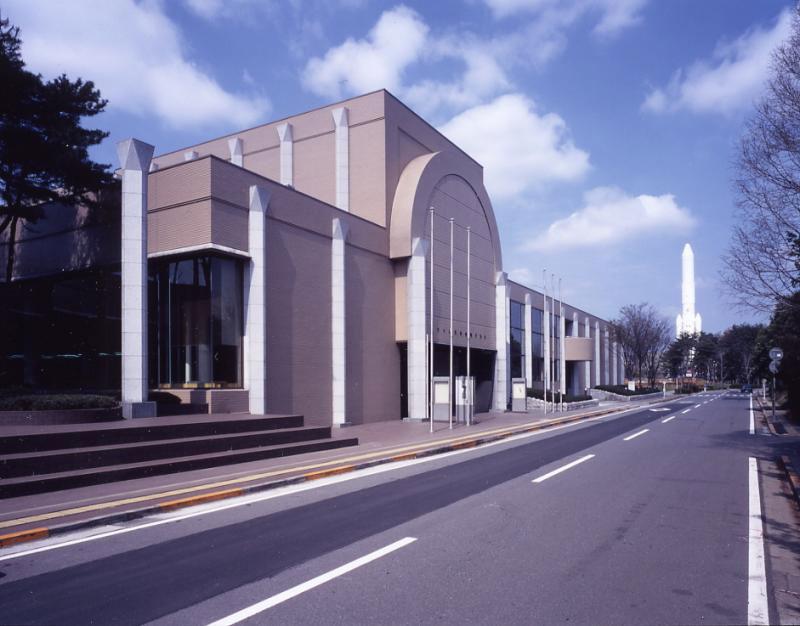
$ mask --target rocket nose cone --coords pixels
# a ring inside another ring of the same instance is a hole
[[[691,255],[693,255],[693,251],[691,245],[688,243],[686,243],[683,249],[682,255],[686,256]]]

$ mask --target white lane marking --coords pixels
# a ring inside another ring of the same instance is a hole
[[[629,441],[635,438],[644,434],[650,430],[648,429],[644,429],[640,431],[629,436],[624,438],[623,440],[625,441]]]
[[[701,407],[701,404],[697,404],[693,407],[696,409]]]
[[[662,423],[666,423],[676,418],[678,416],[674,415],[672,415],[662,420]]]
[[[544,475],[532,480],[533,483],[540,483],[550,478],[582,463],[592,458],[594,458],[595,454],[590,454],[571,462],[563,466]]]
[[[415,537],[407,537],[357,559],[289,589],[243,609],[219,620],[213,622],[208,626],[231,626],[254,616],[264,611],[354,570],[391,553],[416,541]]]
[[[748,542],[749,546],[748,557],[748,625],[754,625],[769,624],[769,616],[765,564],[762,515],[759,489],[757,459],[749,457],[749,527]]]
[[[667,408],[652,408],[648,410],[652,412],[661,412],[668,411],[671,409]]]
[[[754,416],[752,402],[752,396],[750,396],[749,401],[749,434],[753,435],[755,433],[754,420]]]
[[[687,409],[683,411],[682,410],[681,414],[685,414],[689,412],[692,409]]]
[[[0,562],[15,558],[27,556],[55,549],[68,547],[96,540],[176,522],[212,513],[223,511],[309,490],[316,489],[373,475],[397,470],[422,463],[426,463],[456,455],[472,453],[476,451],[521,440],[588,423],[619,416],[632,411],[639,411],[642,407],[633,407],[617,413],[599,416],[518,435],[487,443],[475,448],[468,448],[431,456],[391,463],[297,485],[292,485],[264,492],[250,494],[235,498],[223,503],[211,503],[192,507],[189,512],[177,512],[161,514],[157,520],[122,528],[117,525],[106,526],[109,530],[53,543],[48,543],[34,548],[22,549],[21,545],[3,549]],[[76,535],[86,531],[76,531]]]

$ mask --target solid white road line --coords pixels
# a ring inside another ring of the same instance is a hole
[[[750,396],[749,401],[749,434],[755,434],[754,423],[754,416],[752,402],[752,396]]]
[[[672,415],[662,420],[662,423],[666,423],[674,419],[675,419],[676,415]]]
[[[407,537],[398,541],[307,581],[212,623],[208,626],[231,626],[256,615],[262,612],[356,569],[391,553],[416,541],[414,537]]]
[[[763,533],[763,527],[759,485],[757,460],[750,456],[749,461],[749,529],[748,542],[749,546],[748,559],[748,625],[760,625],[769,623],[768,599],[767,593]]]
[[[567,464],[544,475],[532,480],[533,483],[540,483],[550,478],[582,463],[592,458],[594,458],[595,454],[590,454]]]
[[[682,410],[681,414],[685,414],[689,412],[692,409],[687,409],[683,411]]]
[[[629,441],[639,436],[644,434],[650,430],[648,429],[644,429],[640,431],[629,436],[624,438],[623,440],[625,441]]]

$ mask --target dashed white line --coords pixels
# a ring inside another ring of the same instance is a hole
[[[752,402],[752,395],[749,398],[749,434],[755,434],[754,421],[754,416]]]
[[[407,537],[314,578],[223,618],[212,623],[208,626],[231,626],[256,615],[264,611],[334,579],[391,553],[416,541],[414,537]]]
[[[650,430],[648,429],[644,429],[640,431],[629,436],[624,438],[623,440],[625,441],[629,441],[644,434]]]
[[[563,466],[544,475],[532,480],[533,483],[540,483],[550,478],[582,463],[592,458],[594,458],[595,454],[590,454],[571,462]]]
[[[763,528],[761,505],[759,488],[757,459],[749,457],[749,494],[748,577],[748,625],[760,625],[769,623],[769,617],[764,555]]]
[[[696,404],[694,407],[695,409],[700,408],[701,404]]]
[[[672,415],[662,420],[662,423],[666,423],[674,419],[675,419],[676,415]]]
[[[681,414],[685,414],[689,412],[692,409],[687,409],[683,411],[682,410]]]

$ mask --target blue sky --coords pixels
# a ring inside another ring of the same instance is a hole
[[[793,4],[786,0],[454,0],[396,3],[371,0],[94,0],[0,0],[0,10],[22,29],[23,54],[31,69],[50,77],[62,72],[94,80],[110,104],[96,124],[112,133],[93,157],[115,165],[114,143],[131,135],[146,140],[164,152],[381,87],[388,88],[482,163],[500,228],[506,269],[514,279],[540,288],[543,268],[562,276],[565,300],[611,319],[623,304],[648,301],[672,319],[680,309],[680,255],[684,242],[691,242],[696,256],[697,304],[706,331],[718,331],[750,317],[728,306],[717,275],[734,218],[733,163],[739,136],[768,75],[770,53],[788,34]]]

